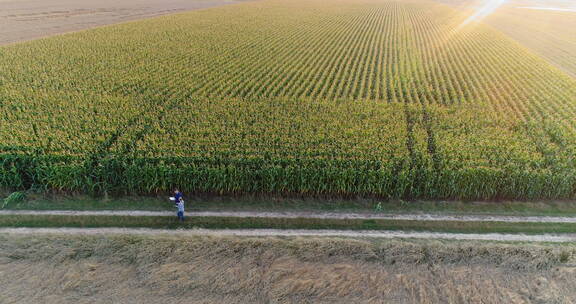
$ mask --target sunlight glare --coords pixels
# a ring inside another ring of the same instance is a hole
[[[458,28],[461,28],[465,26],[471,22],[480,20],[494,12],[497,9],[507,1],[508,0],[485,0],[484,3],[479,6],[474,13],[465,20]]]

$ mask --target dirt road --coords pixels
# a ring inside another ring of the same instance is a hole
[[[120,1],[114,0],[100,0],[96,1],[80,0],[0,0],[0,45],[39,38],[41,37],[86,29],[98,26],[151,17],[178,12],[241,2],[243,0],[124,0]]]
[[[151,229],[107,228],[0,228],[0,233],[21,235],[40,234],[72,234],[76,235],[121,234],[160,235],[179,235],[188,236],[199,235],[222,236],[277,236],[300,237],[304,236],[327,237],[381,238],[436,239],[467,240],[506,241],[535,242],[552,242],[557,243],[576,242],[576,234],[564,235],[545,234],[537,235],[507,234],[499,234],[495,233],[485,234],[434,233],[430,232],[373,231],[369,230],[363,231],[327,230],[288,230],[266,229],[240,229],[236,230],[222,229],[201,229],[179,230]]]
[[[308,218],[331,219],[374,219],[397,220],[436,221],[454,221],[477,222],[501,222],[524,223],[576,223],[576,217],[523,216],[501,216],[479,215],[448,215],[426,214],[396,214],[374,213],[354,213],[332,212],[250,212],[242,211],[238,212],[226,211],[213,212],[211,211],[203,211],[197,212],[188,212],[188,215],[206,217],[237,217],[244,218],[253,217],[260,218],[264,217],[269,218]],[[84,216],[173,216],[175,212],[165,211],[78,211],[56,210],[47,211],[19,210],[1,210],[0,215],[59,215]]]

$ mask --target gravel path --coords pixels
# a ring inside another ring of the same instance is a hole
[[[203,211],[201,212],[188,212],[187,215],[191,216],[214,217],[240,217],[245,218],[249,217],[286,218],[309,218],[332,219],[378,219],[401,220],[433,221],[500,222],[527,223],[576,223],[576,217],[559,217],[537,216],[499,216],[477,215],[447,215],[425,214],[395,214],[373,213],[355,213],[325,212],[321,213],[307,212],[248,212],[244,211],[238,212],[220,211],[222,212]],[[175,212],[165,211],[57,211],[7,210],[1,210],[0,215],[58,215],[81,216],[174,216]]]
[[[31,235],[32,234],[70,234],[75,235],[126,234],[149,235],[170,235],[193,236],[201,235],[220,236],[251,236],[255,237],[276,236],[286,236],[290,237],[303,236],[329,237],[384,238],[446,239],[459,240],[515,241],[528,242],[553,242],[557,243],[576,242],[576,234],[560,235],[549,234],[533,235],[511,234],[499,234],[495,233],[485,234],[434,233],[430,232],[375,231],[354,231],[332,230],[288,230],[266,229],[242,229],[238,230],[210,229],[170,230],[141,228],[143,229],[117,228],[0,228],[0,233],[9,234]]]

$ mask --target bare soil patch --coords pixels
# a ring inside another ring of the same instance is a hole
[[[96,1],[80,0],[0,0],[0,45],[35,39],[42,37],[127,21],[146,18],[190,10],[199,9],[241,2],[243,0],[124,0],[120,1],[110,0],[100,0]]]

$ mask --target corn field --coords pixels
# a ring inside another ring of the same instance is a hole
[[[0,47],[0,186],[19,190],[30,187],[96,193],[158,193],[177,186],[188,192],[364,196],[417,199],[539,199],[576,198],[576,81],[509,38],[487,26],[477,25],[457,29],[465,16],[444,5],[425,0],[392,1],[360,0],[303,1],[263,0],[155,18]]]

